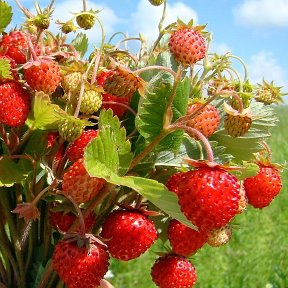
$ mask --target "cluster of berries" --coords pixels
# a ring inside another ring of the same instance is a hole
[[[85,150],[90,143],[97,140],[101,132],[97,125],[100,112],[109,109],[120,119],[123,127],[133,125],[132,137],[140,136],[134,121],[143,97],[149,93],[149,81],[139,76],[144,71],[155,68],[170,72],[174,77],[174,89],[183,77],[182,72],[201,63],[214,71],[210,76],[199,80],[197,75],[189,81],[190,92],[189,99],[184,115],[176,120],[171,115],[175,103],[171,100],[163,117],[164,129],[173,132],[180,128],[194,141],[202,141],[207,148],[208,161],[188,159],[189,169],[185,166],[175,173],[175,167],[162,183],[176,198],[182,212],[190,223],[191,227],[165,214],[168,219],[166,235],[169,241],[170,249],[157,258],[151,270],[151,278],[159,288],[192,288],[197,280],[196,270],[189,258],[206,244],[216,247],[226,244],[232,236],[232,221],[236,215],[244,212],[248,204],[261,209],[269,205],[282,189],[280,167],[261,154],[253,163],[257,168],[255,175],[239,180],[233,173],[234,167],[229,167],[229,163],[215,163],[209,151],[209,140],[222,125],[226,136],[233,138],[242,137],[249,132],[254,120],[251,104],[255,100],[265,106],[281,101],[280,88],[265,82],[255,87],[246,82],[232,81],[221,74],[227,63],[229,56],[208,58],[207,45],[208,37],[204,26],[193,26],[192,22],[187,25],[180,21],[169,26],[165,32],[170,35],[165,48],[155,45],[149,61],[145,52],[137,61],[127,52],[108,45],[94,51],[87,60],[83,60],[75,49],[50,33],[45,34],[47,18],[52,12],[48,9],[42,18],[38,15],[31,23],[36,27],[36,34],[31,32],[31,26],[3,34],[0,40],[0,131],[3,143],[13,160],[20,154],[26,155],[25,145],[34,128],[36,98],[44,101],[58,116],[44,125],[45,151],[36,161],[42,164],[34,167],[32,173],[44,166],[45,173],[51,175],[52,181],[44,180],[50,191],[48,199],[42,198],[49,211],[49,224],[59,236],[65,234],[55,245],[53,240],[52,267],[68,288],[81,287],[90,288],[100,285],[109,267],[109,258],[125,261],[137,258],[148,250],[159,237],[160,231],[150,216],[163,217],[163,211],[149,211],[145,208],[148,201],[135,192],[122,193],[121,187],[116,187],[106,179],[90,176],[85,165]],[[168,67],[146,66],[161,53],[168,53],[178,67],[177,73]],[[92,11],[77,13],[76,23],[84,30],[91,29],[95,23],[96,14]],[[139,137],[139,143],[135,141],[134,167],[157,146],[156,142],[143,149],[143,138]],[[19,196],[22,202],[15,210],[28,221],[37,219],[41,215],[34,217],[23,204],[26,197]],[[75,30],[72,22],[59,23],[64,34]],[[42,194],[38,192],[31,205],[34,209]],[[164,1],[149,1],[154,6],[162,5]],[[34,193],[36,188],[29,188]]]

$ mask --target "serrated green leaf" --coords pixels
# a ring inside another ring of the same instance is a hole
[[[58,105],[54,104],[51,103],[49,98],[48,96],[44,94],[36,95],[33,101],[31,112],[28,117],[26,123],[29,127],[33,129],[46,130],[50,130],[57,129],[59,122],[61,119],[61,110]]]
[[[133,157],[133,155],[130,150],[131,150],[130,142],[126,138],[126,131],[124,127],[121,127],[118,117],[114,116],[112,110],[110,109],[108,110],[102,110],[100,114],[98,123],[99,127],[99,133],[97,137],[86,147],[85,152],[85,157],[89,157],[95,160],[98,169],[103,170],[104,174],[112,172],[118,175],[125,175],[128,170]]]
[[[167,189],[164,185],[152,179],[130,176],[125,176],[121,177],[117,175],[102,163],[98,163],[98,161],[94,158],[93,153],[90,149],[86,149],[85,162],[85,166],[90,175],[97,177],[104,178],[106,181],[115,185],[119,185],[128,187],[134,190],[144,197],[156,206],[161,210],[166,213],[170,216],[180,221],[191,228],[195,228],[186,218],[181,211],[176,194],[169,191]],[[99,138],[99,134],[93,142],[95,143],[95,140]]]
[[[12,73],[11,72],[11,68],[10,61],[7,59],[4,58],[0,59],[0,78],[9,79],[13,79]]]
[[[75,39],[72,40],[71,45],[80,53],[82,57],[84,56],[88,49],[88,37],[83,33],[78,33]]]
[[[166,72],[161,72],[151,79],[148,90],[149,91],[142,102],[140,108],[139,106],[138,114],[135,120],[137,130],[146,140],[148,144],[155,139],[163,130],[165,114],[168,100],[172,90],[171,75]],[[174,121],[185,114],[187,109],[189,93],[189,79],[184,78],[178,85],[172,107],[173,115],[173,121]],[[170,134],[163,139],[157,147],[158,151],[168,150],[177,151],[181,144],[183,133],[182,131],[177,131]]]
[[[259,171],[259,167],[257,164],[249,162],[244,161],[240,169],[236,170],[229,171],[230,173],[235,175],[239,180],[243,180],[246,178],[256,176]]]
[[[272,107],[266,106],[261,103],[255,102],[251,104],[251,109],[254,119],[251,126],[249,130],[244,136],[235,138],[228,135],[222,126],[217,132],[212,135],[211,139],[217,141],[220,146],[226,147],[225,153],[232,155],[234,157],[233,161],[237,163],[241,163],[244,161],[248,161],[254,158],[254,154],[262,150],[264,148],[260,143],[267,140],[271,135],[269,130],[277,124],[278,120],[274,111]]]
[[[10,23],[12,19],[13,14],[12,11],[12,7],[7,4],[8,3],[4,1],[0,1],[0,33],[2,33]]]
[[[27,176],[17,164],[7,156],[5,155],[0,158],[0,187],[10,187],[14,185],[15,183],[19,183],[27,177],[25,176]]]

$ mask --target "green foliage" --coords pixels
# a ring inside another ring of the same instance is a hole
[[[12,7],[8,5],[6,1],[4,1],[0,0],[0,32],[1,34],[10,23],[12,19],[13,14],[12,11]],[[1,72],[0,74],[1,76]]]
[[[10,187],[14,185],[15,183],[19,183],[25,179],[27,175],[22,170],[12,159],[5,155],[3,155],[0,159],[0,187],[7,186],[5,187]]]
[[[11,71],[11,68],[10,61],[7,59],[0,59],[0,78],[10,79],[14,79],[13,78]]]
[[[71,45],[82,55],[80,56],[84,56],[88,49],[88,39],[86,35],[87,34],[82,33],[78,33],[75,39],[72,40]]]

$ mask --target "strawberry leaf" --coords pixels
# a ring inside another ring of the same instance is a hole
[[[125,175],[129,167],[133,157],[133,155],[131,152],[131,147],[130,143],[126,138],[126,131],[124,127],[121,127],[118,117],[114,116],[112,110],[110,109],[108,110],[102,110],[99,117],[99,133],[97,137],[86,147],[85,153],[85,157],[92,159],[97,163],[97,167],[101,170],[106,174],[112,172],[118,175]]]
[[[60,119],[61,121],[61,110],[58,105],[55,104],[51,104],[50,100],[48,96],[44,94],[37,94],[34,99],[33,104],[33,109],[31,109],[31,112],[26,123],[29,127],[33,129],[46,130],[50,130],[57,129],[59,122]]]
[[[14,185],[15,183],[19,183],[25,179],[27,175],[26,175],[16,163],[7,156],[3,155],[0,159],[0,187],[10,187]]]
[[[7,4],[8,3],[4,1],[0,1],[0,32],[1,34],[10,23],[12,19],[13,14],[12,11],[12,7]]]
[[[82,57],[84,56],[88,49],[88,39],[86,35],[87,34],[82,33],[78,33],[75,39],[72,40],[71,45],[80,53]]]
[[[163,128],[167,103],[172,90],[171,78],[170,75],[165,72],[161,72],[151,79],[148,89],[149,90],[139,108],[137,117],[136,118],[136,126],[139,133],[147,140],[147,144],[151,142],[162,132]],[[177,88],[176,93],[172,107],[173,115],[173,121],[174,121],[186,113],[188,103],[189,91],[189,78],[184,78],[179,84]],[[177,131],[170,134],[163,139],[157,147],[158,151],[168,150],[173,151],[177,151],[181,145],[183,133],[182,131]]]
[[[139,177],[129,176],[120,177],[112,171],[102,163],[99,163],[92,151],[91,152],[88,146],[88,149],[86,149],[85,166],[90,175],[97,177],[104,178],[106,181],[115,185],[124,186],[128,187],[136,191],[156,206],[161,210],[170,216],[180,221],[186,225],[190,227],[195,229],[195,227],[189,222],[181,211],[178,202],[177,196],[173,193],[167,190],[167,188],[162,184],[152,179],[143,178]],[[99,137],[92,141],[95,143]],[[89,144],[90,148],[93,145]]]
[[[251,110],[253,114],[254,121],[253,121],[250,129],[244,136],[235,138],[228,135],[223,126],[215,133],[212,135],[211,139],[217,141],[220,146],[226,147],[225,153],[230,154],[234,157],[233,162],[242,163],[242,161],[246,161],[254,159],[254,154],[262,150],[264,148],[260,143],[267,140],[271,136],[270,131],[273,127],[277,124],[278,120],[274,111],[272,107],[266,106],[261,103],[255,102],[251,104]]]
[[[9,79],[13,79],[12,73],[11,72],[11,68],[10,61],[7,59],[4,58],[0,59],[0,78]]]

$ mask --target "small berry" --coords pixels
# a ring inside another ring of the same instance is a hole
[[[140,212],[136,211],[120,210],[115,210],[107,217],[102,227],[101,237],[106,238],[105,244],[107,244],[109,253],[115,258],[123,261],[127,261],[138,257],[146,251],[154,242],[158,236],[156,229],[152,221]]]
[[[224,245],[229,242],[232,236],[232,229],[230,225],[227,225],[218,229],[215,229],[209,232],[208,237],[207,244],[211,246],[212,247],[219,247]]]
[[[170,244],[171,244],[173,253],[184,256],[188,257],[193,254],[198,250],[206,243],[208,236],[205,231],[197,231],[186,226],[180,222],[174,219],[169,222],[167,234]]]
[[[83,159],[79,159],[79,160],[73,163],[65,172],[63,176],[62,186],[63,192],[71,197],[77,203],[85,203],[89,201],[98,194],[105,184],[105,180],[100,178],[91,177],[86,170],[83,163]]]
[[[246,178],[244,181],[244,185],[249,204],[256,208],[263,208],[269,205],[273,200],[279,193],[282,187],[282,182],[280,173],[278,169],[272,165],[267,166],[259,163],[259,171],[257,175],[252,177]]]
[[[91,29],[94,25],[96,20],[96,15],[94,11],[93,13],[93,10],[88,11],[90,12],[82,12],[76,16],[76,21],[80,28],[87,30]]]
[[[151,269],[151,274],[153,282],[160,288],[189,288],[193,287],[196,282],[197,278],[196,270],[190,261],[186,258],[182,256],[178,255],[168,254],[170,255],[165,255],[158,258],[153,265]]]
[[[153,6],[157,6],[161,5],[164,1],[165,0],[149,0],[149,1]]]
[[[71,117],[67,119],[63,119],[62,122],[61,120],[58,126],[59,135],[66,141],[71,142],[77,139],[82,133],[84,129],[84,127],[83,123],[80,119]]]
[[[62,281],[67,285],[67,288],[93,288],[98,287],[101,281],[108,270],[109,262],[109,256],[104,246],[95,241],[81,247],[78,246],[76,241],[65,241],[61,240],[56,245],[52,257],[52,262],[53,268],[57,273]]]

